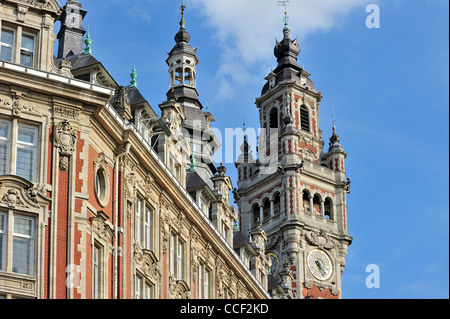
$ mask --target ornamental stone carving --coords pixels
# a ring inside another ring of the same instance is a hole
[[[28,207],[22,200],[18,191],[14,189],[9,189],[3,196],[1,199],[1,202],[7,204],[9,208],[23,207],[28,208]]]
[[[323,232],[322,231],[318,232],[311,231],[311,232],[305,234],[305,238],[310,245],[316,246],[320,249],[323,249],[330,250],[334,248],[338,245],[336,241],[332,239],[329,235]]]
[[[60,169],[64,172],[68,171],[69,163],[69,158],[72,156],[75,149],[75,145],[77,138],[77,133],[76,129],[72,128],[69,122],[65,120],[56,126],[55,135],[55,146],[58,148],[60,157],[61,157],[60,162]]]
[[[176,280],[173,276],[169,276],[169,291],[170,299],[188,299],[190,298],[189,293],[189,287],[185,281],[183,280]]]
[[[135,244],[134,257],[136,264],[141,271],[148,279],[157,280],[162,277],[160,266],[155,254],[151,251],[145,249],[141,249],[140,245]]]

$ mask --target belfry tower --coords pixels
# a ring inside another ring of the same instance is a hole
[[[274,298],[342,298],[341,276],[344,270],[347,251],[352,240],[347,231],[347,210],[346,197],[349,192],[350,180],[346,178],[345,165],[346,153],[340,144],[340,139],[334,125],[329,150],[325,149],[319,124],[319,104],[323,96],[316,89],[310,78],[311,74],[298,64],[297,60],[301,50],[298,39],[292,40],[286,18],[282,41],[276,41],[274,52],[278,65],[266,78],[267,82],[263,88],[261,96],[255,100],[259,111],[262,133],[258,141],[258,159],[254,159],[248,152],[251,142],[245,138],[241,154],[235,165],[238,171],[238,187],[235,191],[235,199],[238,205],[240,214],[240,231],[243,236],[250,236],[254,229],[263,229],[267,235],[266,252],[272,263],[269,273],[269,290]],[[280,294],[279,290],[270,289],[282,283],[285,291]],[[290,278],[287,285],[286,278]]]

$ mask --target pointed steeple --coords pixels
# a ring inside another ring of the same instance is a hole
[[[133,67],[132,73],[130,75],[131,79],[130,83],[130,87],[137,87],[137,80],[136,82],[137,75],[135,65]]]
[[[341,139],[339,135],[337,134],[336,129],[335,117],[333,113],[333,133],[330,139],[330,144],[329,142],[330,149],[329,147],[329,152],[334,151],[343,151],[343,148],[339,143]]]

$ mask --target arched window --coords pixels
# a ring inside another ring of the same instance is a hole
[[[331,202],[330,198],[327,198],[324,203],[324,216],[328,219],[333,220],[332,204],[332,200]]]
[[[310,197],[307,191],[303,191],[303,208],[304,212],[308,212],[309,213],[311,211],[310,206]]]
[[[271,109],[269,119],[269,127],[272,128],[278,128],[278,109],[275,107]]]
[[[255,204],[252,206],[253,218],[253,226],[256,226],[257,223],[260,218],[260,209],[258,205],[259,204]]]
[[[263,219],[265,220],[269,218],[270,216],[270,201],[269,199],[265,199],[263,203]]]
[[[320,216],[321,214],[321,210],[320,199],[318,195],[314,195],[313,200],[313,211],[315,214]]]
[[[301,124],[301,129],[305,131],[310,132],[310,117],[308,108],[304,105],[303,104],[300,108]]]
[[[276,215],[280,213],[281,212],[280,201],[281,201],[280,198],[280,193],[277,193],[274,197],[274,215]]]

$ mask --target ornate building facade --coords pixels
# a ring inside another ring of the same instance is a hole
[[[79,1],[68,0],[63,7],[55,0],[2,0],[0,7],[0,298],[75,299],[134,299],[226,299],[302,298],[307,295],[340,297],[340,277],[351,238],[347,235],[345,198],[349,183],[345,181],[344,160],[346,156],[335,133],[329,152],[324,155],[318,123],[318,104],[321,95],[313,88],[306,72],[297,66],[291,48],[299,46],[287,36],[275,49],[280,65],[268,78],[268,84],[258,101],[262,127],[277,126],[280,134],[278,155],[281,163],[274,174],[264,177],[257,174],[260,162],[253,163],[243,147],[242,161],[236,164],[239,174],[238,188],[234,192],[239,211],[229,202],[233,184],[223,165],[217,166],[212,161],[214,150],[221,145],[211,128],[214,117],[200,102],[196,83],[198,59],[186,26],[183,6],[179,30],[174,37],[175,44],[167,59],[170,87],[166,98],[156,112],[137,89],[135,70],[129,85],[121,86],[91,53],[89,36],[82,24],[86,13]],[[328,273],[322,276],[306,266],[311,255],[314,264],[319,259]],[[309,129],[306,134],[300,126],[306,121],[299,104],[307,106]],[[262,215],[258,221],[255,217],[255,203]],[[55,22],[61,22],[61,29],[56,33]],[[277,120],[270,117],[275,107]],[[240,229],[233,227],[239,219]],[[57,57],[52,53],[57,45]]]
[[[241,148],[242,152],[235,165],[238,170],[238,187],[234,192],[240,215],[240,232],[252,235],[257,229],[267,238],[265,247],[267,256],[271,261],[269,276],[269,289],[274,298],[282,296],[290,298],[341,298],[341,278],[345,264],[345,257],[352,240],[347,231],[347,212],[346,197],[349,192],[350,180],[346,179],[345,166],[346,153],[339,143],[340,139],[334,126],[328,152],[324,148],[324,143],[319,125],[319,104],[322,98],[321,93],[316,90],[308,72],[296,62],[301,49],[298,41],[290,39],[290,30],[286,23],[281,42],[277,41],[274,52],[278,65],[266,78],[267,82],[263,88],[261,96],[255,100],[259,111],[262,131],[258,144],[258,159],[253,158],[246,136]],[[283,290],[278,289],[281,281]]]

